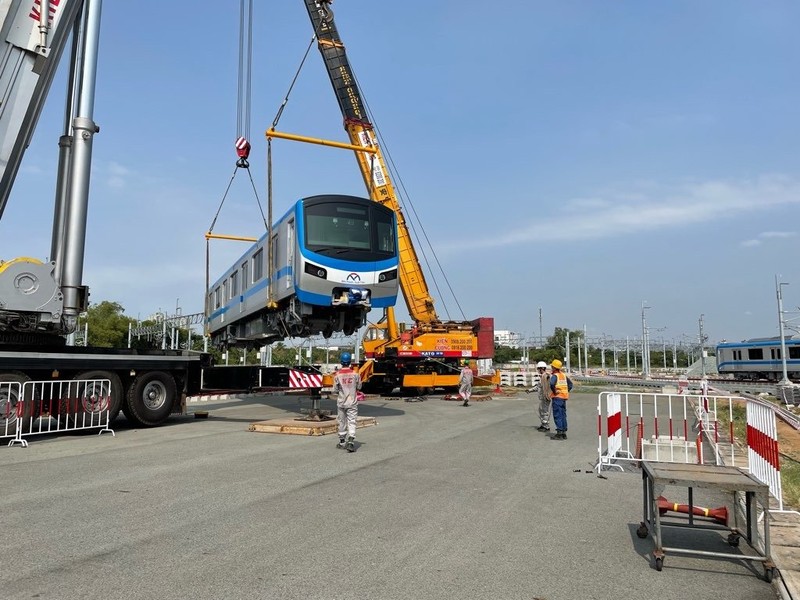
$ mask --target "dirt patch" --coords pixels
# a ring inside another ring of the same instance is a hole
[[[779,451],[794,460],[800,462],[800,432],[778,418],[777,423],[779,446]]]

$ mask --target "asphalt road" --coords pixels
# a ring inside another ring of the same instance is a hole
[[[7,599],[408,599],[563,599],[684,598],[761,600],[777,598],[757,564],[668,554],[660,574],[651,565],[652,538],[641,540],[634,533],[642,516],[641,477],[635,473],[608,472],[604,480],[591,471],[597,453],[596,394],[576,394],[569,402],[569,440],[556,442],[536,430],[532,395],[522,394],[464,406],[436,398],[410,404],[399,398],[372,400],[362,405],[361,414],[378,417],[379,425],[359,430],[356,454],[335,449],[336,436],[310,437],[248,432],[249,422],[289,415],[300,407],[296,398],[264,397],[215,404],[207,421],[182,416],[157,429],[133,429],[118,419],[115,437],[90,434],[31,439],[29,448],[0,448],[3,489],[0,525],[5,540],[0,581],[0,597]],[[718,533],[667,529],[665,543],[732,552]]]

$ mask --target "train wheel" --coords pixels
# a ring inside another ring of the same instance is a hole
[[[18,418],[24,434],[30,430],[36,414],[36,403],[33,399],[33,389],[29,387],[29,391],[23,391],[23,385],[31,379],[23,373],[14,371],[0,374],[0,435],[14,435],[16,431]],[[24,402],[20,408],[20,400]],[[18,386],[7,384],[20,384]],[[25,398],[21,398],[24,393]]]
[[[125,403],[125,415],[136,423],[143,426],[153,426],[162,423],[170,414],[177,397],[177,388],[174,378],[168,373],[156,371],[142,373],[136,376],[130,384],[127,393]]]

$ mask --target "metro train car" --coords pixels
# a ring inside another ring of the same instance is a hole
[[[779,337],[746,340],[741,342],[729,342],[717,344],[716,351],[717,369],[720,374],[732,374],[736,380],[762,380],[777,381],[783,378],[783,363],[781,353],[781,341]],[[787,372],[789,379],[796,381],[800,380],[800,338],[785,338]]]
[[[373,308],[383,308],[395,305],[398,291],[398,253],[396,216],[392,210],[372,200],[346,195],[319,195],[300,199],[272,228],[273,267],[270,274],[266,234],[250,247],[207,291],[206,327],[212,343],[222,348],[235,346],[253,348],[289,337],[305,337],[318,334],[328,337],[337,331],[349,336],[366,322],[366,313]]]

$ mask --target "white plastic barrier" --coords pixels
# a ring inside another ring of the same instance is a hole
[[[27,448],[28,442],[24,437],[38,434],[55,433],[100,428],[99,434],[106,433],[116,434],[110,428],[111,382],[107,379],[86,379],[82,380],[63,380],[29,381],[22,383],[13,402],[6,402],[7,405],[14,404],[15,413],[13,438],[8,445],[18,444]],[[5,419],[8,428],[9,419]]]
[[[513,382],[512,373],[509,371],[501,371],[500,376],[500,386],[512,386]]]
[[[748,400],[747,405],[747,430],[748,464],[751,474],[769,486],[770,493],[778,503],[778,510],[783,511],[782,489],[778,440],[775,412],[769,407],[757,402]]]
[[[622,469],[620,462],[638,462],[642,460],[685,463],[701,463],[709,460],[717,464],[723,464],[723,457],[729,457],[733,465],[735,447],[733,431],[733,406],[735,401],[744,401],[743,398],[728,396],[709,396],[706,400],[699,396],[642,392],[601,392],[598,397],[598,459],[596,467],[598,471],[608,468]],[[720,413],[727,417],[728,425],[723,432],[718,419]],[[706,457],[706,441],[710,449],[710,456]]]

